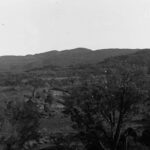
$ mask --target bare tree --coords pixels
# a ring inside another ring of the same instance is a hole
[[[110,67],[104,68],[104,74],[97,78],[91,79],[82,83],[77,86],[72,88],[70,94],[66,97],[65,106],[65,113],[69,115],[73,123],[72,127],[76,130],[78,136],[81,140],[87,150],[93,150],[91,149],[100,150],[118,150],[121,143],[121,138],[125,131],[130,128],[134,128],[134,123],[133,125],[134,120],[140,119],[140,113],[139,108],[146,98],[146,92],[143,87],[145,75],[142,69],[135,66],[130,66],[126,67],[121,65],[117,68]]]

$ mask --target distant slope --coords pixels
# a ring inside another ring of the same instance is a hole
[[[130,64],[133,64],[143,66],[150,66],[150,49],[143,49],[143,50],[135,52],[136,53],[133,53],[125,55],[117,56],[112,58],[108,58],[103,61],[102,63],[104,64],[109,63],[113,63],[126,62]]]
[[[139,50],[135,49],[109,49],[97,50],[93,51],[89,49],[83,48],[76,48],[76,49],[60,51],[51,51],[39,54],[23,56],[4,56],[0,57],[0,71],[3,72],[3,71],[7,72],[11,72],[24,71],[36,68],[41,68],[45,66],[49,66],[50,65],[63,67],[66,66],[81,64],[81,65],[88,64],[94,64],[102,61],[108,58],[116,56],[131,54]]]
[[[109,65],[125,63],[132,64],[140,66],[143,66],[147,68],[149,73],[150,73],[150,49],[143,49],[143,50],[135,52],[135,53],[124,55],[114,57],[105,59],[104,61],[99,63],[100,67],[102,65],[106,66],[105,65],[107,66],[109,63]]]

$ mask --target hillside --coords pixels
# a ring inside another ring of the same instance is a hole
[[[133,64],[141,66],[144,66],[148,68],[149,70],[150,68],[150,50],[148,49],[143,49],[142,51],[138,51],[134,53],[120,56],[112,57],[114,58],[108,58],[106,59],[101,63],[100,64],[108,65],[106,64],[112,64],[117,63],[115,64],[122,63],[126,63]]]
[[[60,67],[76,65],[81,64],[79,65],[90,64],[95,64],[104,60],[111,57],[117,56],[130,54],[135,52],[139,50],[135,49],[109,49],[97,50],[93,51],[89,49],[83,48],[76,48],[76,49],[60,51],[51,51],[39,54],[23,56],[4,56],[0,57],[0,71],[3,72],[17,72],[24,71],[37,68],[42,68],[46,66],[60,66]]]

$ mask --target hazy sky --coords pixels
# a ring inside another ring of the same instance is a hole
[[[11,54],[20,55],[36,53],[52,50],[58,50],[69,49],[77,47],[85,47],[93,49],[110,48],[150,48],[150,0],[0,0],[0,55],[9,55]]]

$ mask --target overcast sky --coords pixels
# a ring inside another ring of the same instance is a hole
[[[77,47],[84,47],[92,49],[111,48],[150,48],[150,0],[0,0],[0,55],[9,55],[13,54],[18,55],[32,54],[52,50],[60,50],[69,49]]]

